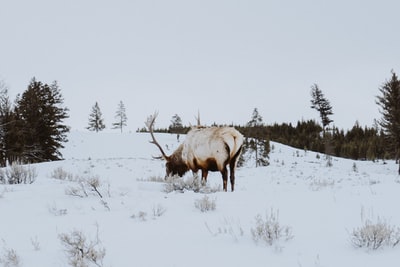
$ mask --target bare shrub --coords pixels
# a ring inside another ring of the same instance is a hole
[[[4,248],[4,251],[2,256],[0,259],[0,263],[5,267],[17,267],[21,266],[21,261],[20,257],[14,249],[12,249]]]
[[[81,198],[88,197],[89,195],[87,192],[87,188],[84,180],[81,180],[77,182],[77,186],[71,186],[66,189],[65,192],[67,195],[76,196]]]
[[[55,216],[63,216],[68,214],[68,210],[66,209],[61,209],[57,207],[55,203],[53,205],[48,207],[48,211]]]
[[[195,204],[194,202],[195,207],[201,211],[201,212],[205,212],[212,211],[216,209],[216,199],[210,199],[206,194],[203,198],[195,200]]]
[[[33,247],[33,248],[35,251],[39,251],[40,249],[40,243],[37,237],[33,238],[31,238],[31,243]]]
[[[216,230],[214,230],[209,226],[207,222],[205,224],[206,227],[212,236],[227,235],[232,237],[235,242],[238,242],[240,237],[244,237],[244,231],[239,221],[234,221],[236,220],[230,219],[224,218],[224,219],[219,227],[218,226]]]
[[[1,176],[2,176],[3,183],[14,184],[31,184],[35,181],[37,177],[37,173],[35,168],[29,165],[23,165],[18,162],[13,162],[11,165],[5,168],[5,172],[3,169]]]
[[[103,207],[108,211],[111,211],[111,209],[109,205],[108,206],[108,202],[103,199],[101,199],[100,202]]]
[[[265,219],[259,214],[255,217],[256,223],[255,227],[251,228],[251,232],[253,239],[256,243],[263,242],[268,245],[272,246],[275,243],[281,240],[286,241],[293,239],[292,231],[290,227],[281,225],[279,221],[279,212],[271,209],[270,213],[265,215]]]
[[[378,217],[375,223],[370,219],[366,219],[361,227],[355,228],[350,234],[350,240],[353,245],[358,248],[366,248],[374,250],[378,249],[384,246],[389,246],[394,247],[399,244],[400,240],[400,227],[396,227],[388,224],[385,220],[383,220]]]
[[[335,185],[335,181],[330,178],[322,178],[320,179],[314,179],[311,181],[309,187],[310,185],[311,190],[316,191],[318,191],[322,189],[330,187],[331,188],[333,188]]]
[[[137,219],[141,221],[146,221],[147,219],[147,213],[143,211],[140,211],[136,214],[134,214],[130,217],[133,219]]]
[[[98,235],[98,231],[95,239],[89,242],[86,237],[82,232],[78,231],[74,231],[69,234],[60,234],[59,238],[63,246],[64,246],[65,252],[68,258],[68,262],[70,266],[77,267],[85,267],[96,266],[100,267],[103,266],[103,260],[106,254],[106,250],[102,247]]]
[[[151,176],[146,179],[138,179],[138,181],[147,182],[163,183],[165,182],[165,178],[160,176]]]
[[[64,170],[62,167],[57,167],[59,168],[54,169],[52,173],[51,174],[51,178],[59,180],[62,180],[73,181],[74,179],[73,175]]]
[[[358,172],[358,168],[356,162],[353,162],[352,169],[353,172],[357,173]]]
[[[185,179],[182,177],[176,176],[172,176],[174,177],[168,177],[165,182],[164,192],[169,193],[176,191],[179,192],[191,191],[199,193],[214,193],[220,191],[220,187],[213,188],[206,185],[202,185],[199,181],[199,180],[200,179],[195,176]]]
[[[102,184],[98,176],[91,176],[93,177],[86,178],[80,177],[76,177],[76,184],[73,186],[69,186],[65,191],[66,194],[72,196],[81,197],[79,198],[84,198],[88,197],[92,195],[97,196],[100,198],[100,203],[107,211],[111,210],[109,205],[107,201],[103,198],[103,194],[101,191]],[[108,184],[108,186],[106,190],[106,195],[111,196],[110,189],[110,184]]]
[[[166,208],[160,204],[156,205],[154,205],[153,208],[153,216],[156,217],[160,217],[166,212]]]
[[[197,179],[191,178],[193,179],[185,179],[181,177],[177,176],[171,176],[173,177],[168,177],[165,181],[165,183],[164,192],[169,193],[175,191],[181,192],[190,191],[198,192],[200,188],[200,184]]]
[[[333,165],[333,161],[332,156],[328,155],[326,155],[326,167],[332,167]]]
[[[103,198],[103,195],[101,193],[99,188],[102,186],[101,182],[98,176],[92,176],[94,177],[85,178],[81,178],[83,177],[76,178],[77,186],[72,186],[67,188],[66,190],[66,194],[69,195],[73,196],[82,197],[80,198],[88,197],[90,193],[91,193],[100,197],[101,198]]]
[[[99,177],[95,176],[97,177],[91,177],[86,181],[87,187],[88,185],[91,191],[96,193],[100,198],[103,198],[102,194],[99,192],[99,188],[101,185]]]

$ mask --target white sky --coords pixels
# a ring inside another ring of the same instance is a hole
[[[390,78],[392,69],[400,75],[400,2],[396,0],[339,0],[333,1],[313,0],[203,0],[199,1],[183,0],[67,0],[2,0],[0,7],[0,77],[9,87],[12,96],[25,90],[31,78],[50,83],[56,79],[59,83],[71,118],[66,122],[74,130],[82,130],[87,126],[89,114],[94,103],[98,101],[108,129],[112,123],[119,101],[123,101],[127,109],[128,129],[133,131],[144,126],[145,118],[156,110],[160,112],[158,126],[167,128],[173,115],[178,113],[185,124],[193,123],[199,109],[203,124],[230,123],[243,124],[250,120],[253,109],[257,107],[265,123],[297,122],[302,119],[319,119],[318,113],[310,108],[310,86],[316,82],[333,106],[335,126],[349,129],[357,119],[361,125],[371,126],[375,118],[381,118],[375,100],[382,82]]]

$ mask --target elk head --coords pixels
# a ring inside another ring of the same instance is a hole
[[[161,153],[161,156],[155,157],[152,158],[160,159],[164,159],[166,162],[166,178],[170,176],[178,175],[183,176],[189,169],[187,165],[182,159],[182,155],[183,143],[176,149],[172,155],[168,156],[164,151],[162,147],[155,138],[154,133],[154,124],[156,119],[158,115],[158,112],[155,112],[154,115],[149,116],[146,122],[146,126],[151,134],[152,140],[149,142],[157,146]]]

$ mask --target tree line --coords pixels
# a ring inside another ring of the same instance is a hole
[[[285,144],[301,149],[305,149],[345,158],[369,160],[384,159],[394,159],[399,160],[400,154],[400,82],[396,73],[392,71],[391,78],[383,83],[379,90],[380,95],[376,97],[376,103],[379,107],[382,118],[376,121],[372,127],[361,127],[357,121],[350,130],[345,131],[335,126],[330,126],[333,122],[330,116],[333,115],[333,108],[317,84],[312,85],[310,95],[310,108],[315,109],[319,114],[322,121],[308,120],[298,121],[296,125],[289,123],[266,125],[256,107],[246,125],[232,125],[245,135],[245,150],[255,152],[256,166],[268,166],[269,140]],[[50,84],[44,83],[33,78],[24,92],[11,102],[6,84],[0,81],[0,167],[15,161],[30,163],[57,160],[62,158],[60,151],[67,139],[67,134],[70,128],[63,123],[68,116],[68,108],[64,107],[64,102],[59,85],[55,82]],[[105,127],[99,106],[96,101],[89,116],[88,130],[97,131],[102,131]],[[176,114],[172,117],[170,126],[166,129],[160,129],[156,131],[175,133],[179,140],[179,135],[186,133],[190,130],[190,126],[183,126],[180,116]],[[120,101],[115,117],[117,121],[112,124],[113,129],[123,129],[126,125],[127,120],[124,103]]]
[[[394,158],[394,155],[390,153],[385,149],[386,145],[386,137],[376,124],[374,127],[361,127],[358,122],[348,131],[334,127],[324,130],[323,126],[315,120],[299,121],[294,125],[291,123],[275,123],[271,125],[265,124],[257,108],[254,108],[249,121],[244,125],[231,125],[241,132],[245,136],[244,146],[245,152],[250,151],[254,152],[256,166],[264,166],[268,165],[268,155],[270,151],[270,141],[273,141],[301,149],[324,153],[334,156],[359,160],[366,160],[387,159]],[[186,134],[192,127],[182,125],[179,115],[175,114],[171,120],[171,125],[167,128],[154,129],[158,132],[177,134]],[[148,131],[145,129],[141,129],[137,131],[143,132]]]
[[[328,154],[334,156],[359,160],[365,160],[388,159],[394,157],[385,148],[385,136],[375,127],[362,127],[356,122],[354,126],[348,131],[334,127],[323,135],[323,128],[319,123],[314,120],[308,120],[306,121],[299,121],[294,125],[287,123],[269,125],[265,125],[259,130],[269,140],[284,144],[300,149],[308,150]],[[240,129],[242,126],[236,126]]]
[[[249,122],[244,125],[231,125],[238,129],[245,137],[245,149],[250,149],[256,152],[256,166],[268,164],[269,141],[274,141],[297,148],[323,153],[334,156],[358,160],[396,159],[397,162],[400,157],[400,82],[396,73],[392,71],[391,78],[383,83],[379,90],[380,94],[376,99],[376,103],[379,107],[382,118],[376,121],[372,127],[363,127],[356,121],[353,127],[347,131],[331,125],[333,121],[330,116],[334,114],[331,104],[317,84],[311,85],[311,93],[310,108],[314,109],[319,113],[321,121],[309,120],[298,121],[297,124],[284,123],[268,125],[263,122],[257,108],[254,109]],[[189,131],[190,127],[182,125],[181,118],[177,114],[172,117],[170,126],[166,129],[159,129],[157,131],[182,134]]]
[[[324,95],[322,91],[316,83],[311,88],[311,103],[310,107],[318,112],[321,119],[321,123],[316,122],[315,120],[299,121],[294,125],[287,123],[259,126],[260,134],[273,141],[289,145],[296,148],[310,150],[340,157],[358,160],[396,159],[398,162],[400,154],[400,82],[396,73],[392,71],[391,78],[383,83],[379,90],[380,94],[376,99],[376,103],[379,107],[383,118],[376,120],[372,127],[361,127],[357,121],[350,130],[345,131],[334,126],[330,127],[330,125],[333,121],[330,117],[333,113],[333,109],[329,101]],[[241,130],[245,133],[249,130],[245,128]]]

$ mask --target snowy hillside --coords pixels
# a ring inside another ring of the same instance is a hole
[[[384,246],[376,250],[365,248],[356,248],[350,241],[353,230],[361,227],[369,220],[375,221],[380,220],[394,227],[400,226],[400,214],[397,207],[400,202],[400,183],[395,162],[362,162],[333,158],[331,167],[327,167],[327,161],[323,155],[296,149],[271,142],[270,167],[255,168],[250,164],[237,170],[235,192],[197,193],[190,191],[165,193],[164,163],[151,157],[159,154],[155,146],[147,141],[151,138],[146,134],[88,133],[72,132],[63,154],[66,160],[33,165],[38,176],[33,184],[9,185],[0,185],[0,266],[50,267],[70,266],[71,255],[67,255],[66,239],[80,232],[102,260],[97,262],[98,266],[116,267],[147,266],[185,267],[190,266],[288,266],[399,266],[400,246]],[[267,214],[275,216],[277,224],[290,231],[288,241],[284,231],[281,238],[270,245],[263,241],[255,242],[252,231],[256,229],[258,213],[264,221]],[[158,134],[158,142],[167,145],[166,152],[171,153],[178,145],[175,135]],[[222,180],[219,173],[209,173],[208,188],[221,188]],[[198,205],[207,201],[215,206],[215,210],[201,211]],[[88,181],[96,182],[92,188]],[[188,173],[186,180],[191,178]]]

